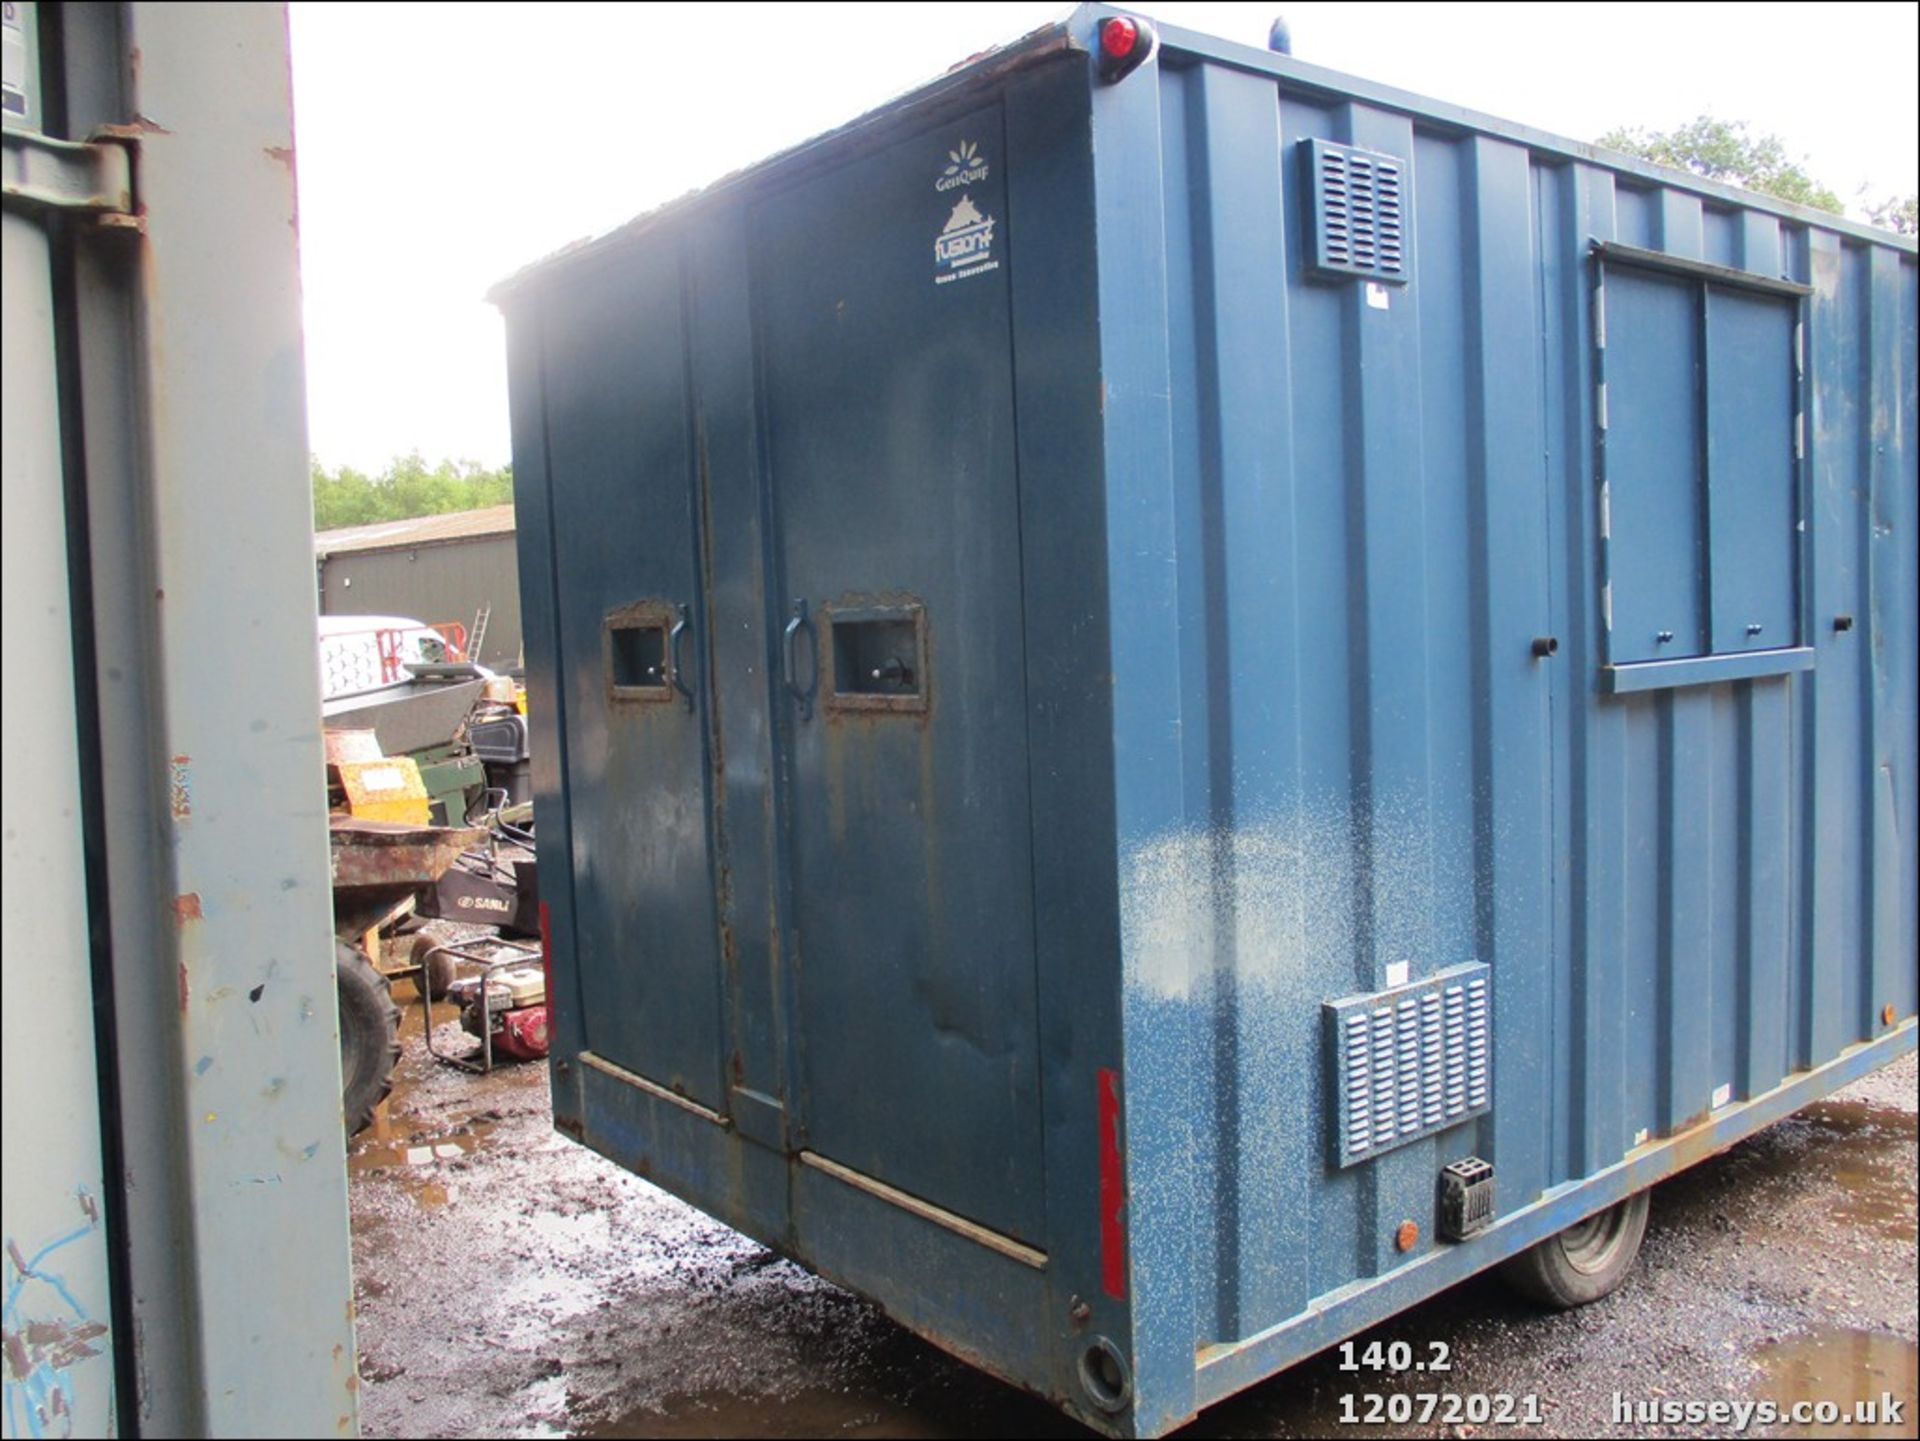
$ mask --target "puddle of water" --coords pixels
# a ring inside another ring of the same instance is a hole
[[[847,1297],[845,1308],[813,1315],[821,1331],[794,1349],[778,1344],[756,1361],[747,1336],[722,1323],[705,1332],[674,1325],[670,1345],[702,1347],[699,1383],[657,1386],[645,1398],[632,1392],[620,1411],[605,1410],[605,1398],[569,1394],[566,1407],[573,1435],[584,1437],[718,1438],[748,1436],[771,1438],[1020,1438],[1086,1440],[1091,1433],[1053,1406],[953,1359],[872,1315],[860,1304]]]
[[[678,1398],[661,1411],[645,1410],[574,1432],[581,1437],[727,1438],[751,1435],[772,1438],[794,1438],[836,1435],[931,1436],[923,1421],[904,1408],[888,1406],[883,1410],[866,1399],[842,1396],[827,1392],[810,1392],[781,1398],[777,1403],[718,1394]]]
[[[1914,1138],[1919,1116],[1872,1107],[1864,1102],[1825,1100],[1806,1108],[1801,1117],[1836,1137],[1836,1144],[1822,1145],[1822,1166],[1835,1185],[1837,1218],[1864,1226],[1882,1238],[1911,1245],[1914,1224],[1915,1194],[1905,1148]]]
[[[1883,1167],[1854,1163],[1843,1157],[1829,1172],[1842,1193],[1835,1206],[1835,1215],[1842,1220],[1857,1223],[1884,1239],[1911,1245],[1914,1237],[1915,1207],[1911,1178],[1903,1185]]]
[[[1090,1433],[1042,1402],[982,1377],[984,1397],[950,1398],[956,1405],[926,1404],[929,1397],[908,1401],[869,1392],[811,1388],[773,1398],[709,1393],[672,1398],[662,1410],[643,1410],[574,1430],[578,1437],[727,1438],[731,1437],[802,1438],[833,1436],[906,1438],[1023,1436],[1028,1438],[1087,1437]]]
[[[1864,1102],[1829,1098],[1812,1104],[1798,1113],[1799,1117],[1831,1132],[1850,1137],[1859,1137],[1872,1143],[1887,1144],[1900,1140],[1912,1141],[1920,1131],[1920,1114],[1877,1107]]]
[[[477,1150],[495,1124],[491,1122],[472,1122],[447,1135],[416,1138],[392,1135],[391,1123],[384,1124],[389,1133],[385,1138],[378,1133],[383,1126],[373,1128],[357,1142],[348,1162],[349,1172],[356,1174],[396,1167],[423,1167],[458,1158]]]
[[[1763,1372],[1761,1395],[1785,1409],[1797,1403],[1835,1403],[1843,1420],[1830,1424],[1786,1424],[1778,1434],[1796,1437],[1861,1437],[1909,1435],[1920,1385],[1920,1350],[1911,1342],[1880,1333],[1836,1328],[1767,1344],[1754,1352]],[[1901,1405],[1901,1425],[1891,1427],[1883,1419],[1867,1425],[1851,1415],[1856,1403],[1880,1402],[1885,1395]]]

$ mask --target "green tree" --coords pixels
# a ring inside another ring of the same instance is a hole
[[[347,465],[330,471],[316,457],[311,461],[315,530],[322,531],[348,526],[468,510],[508,503],[513,499],[511,468],[487,469],[476,462],[443,460],[430,468],[417,451],[394,459],[380,474],[370,476]]]
[[[1920,232],[1920,195],[1910,194],[1904,197],[1889,197],[1877,203],[1863,203],[1864,212],[1871,223],[1903,235],[1915,235]]]
[[[1839,196],[1812,178],[1787,152],[1784,142],[1776,135],[1752,135],[1746,122],[1721,120],[1705,115],[1669,131],[1656,131],[1641,127],[1619,127],[1600,137],[1596,144],[1701,177],[1759,191],[1788,201],[1839,214],[1844,208]]]

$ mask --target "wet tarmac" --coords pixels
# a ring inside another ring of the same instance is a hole
[[[363,1431],[367,1436],[882,1437],[1088,1436],[1058,1413],[923,1344],[870,1307],[550,1131],[544,1066],[509,1064],[482,1078],[430,1060],[417,1004],[406,1015],[401,1076],[384,1117],[351,1148]],[[1543,1314],[1484,1276],[1392,1320],[1372,1338],[1451,1345],[1455,1367],[1444,1389],[1540,1398],[1536,1425],[1351,1424],[1354,1380],[1329,1352],[1209,1410],[1182,1434],[1198,1437],[1727,1435],[1729,1426],[1634,1409],[1664,1403],[1904,1400],[1904,1417],[1894,1426],[1751,1424],[1747,1435],[1914,1436],[1916,1376],[1916,1069],[1913,1056],[1659,1187],[1637,1275],[1616,1296],[1574,1313]],[[440,1049],[471,1047],[450,1006],[434,1008]],[[1434,1383],[1366,1386],[1414,1398]]]

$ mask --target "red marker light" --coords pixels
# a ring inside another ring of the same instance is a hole
[[[1126,17],[1113,17],[1102,23],[1100,41],[1103,51],[1114,60],[1126,59],[1132,53],[1139,39],[1139,27],[1135,21]]]
[[[1106,83],[1117,82],[1143,65],[1154,52],[1156,43],[1155,33],[1147,23],[1125,16],[1112,16],[1102,20],[1099,26],[1095,68],[1100,80]]]

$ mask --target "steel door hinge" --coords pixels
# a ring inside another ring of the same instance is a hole
[[[87,215],[110,227],[139,228],[141,223],[134,207],[132,137],[105,134],[81,143],[55,139],[30,131],[9,129],[4,132],[4,200],[7,207]]]

